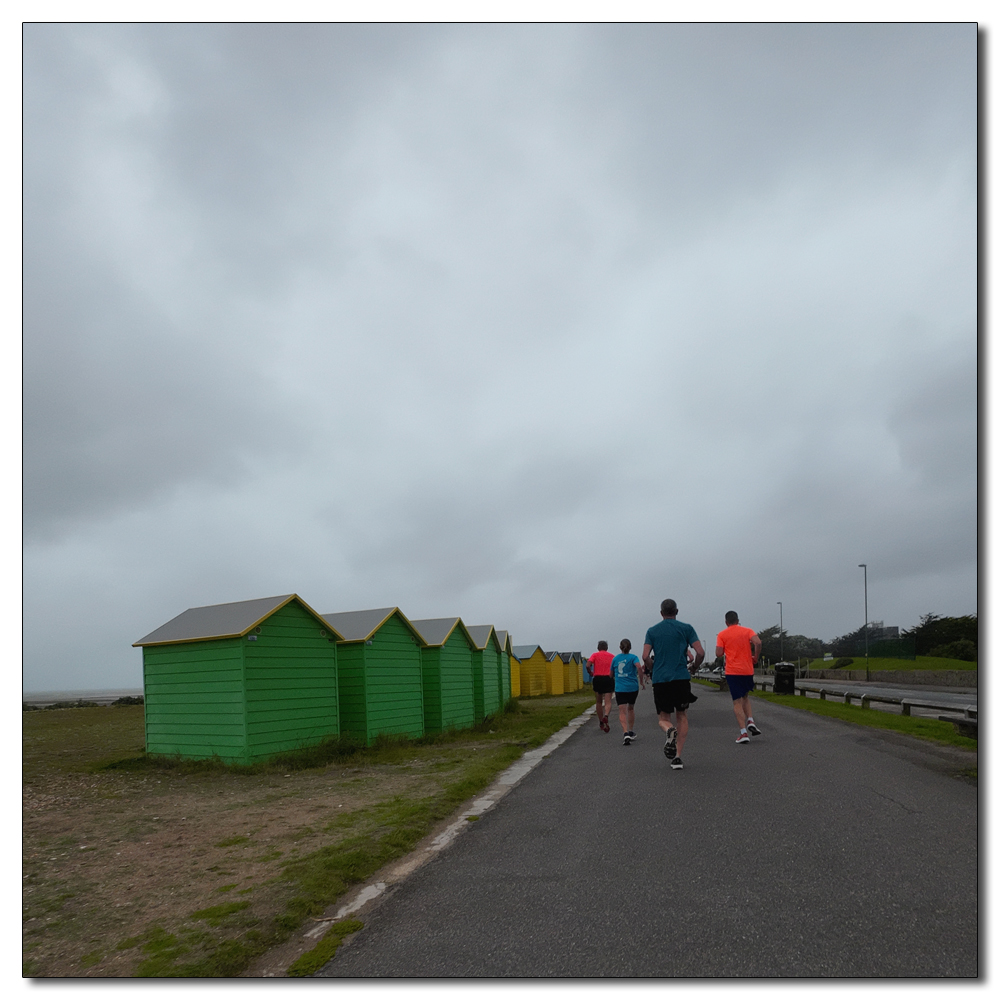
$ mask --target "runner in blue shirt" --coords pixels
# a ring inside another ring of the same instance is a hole
[[[687,709],[698,697],[691,691],[690,678],[704,660],[704,649],[693,627],[677,620],[678,608],[674,599],[665,599],[661,604],[661,621],[646,631],[643,659],[646,666],[652,668],[652,683],[655,706],[659,719],[659,724],[666,734],[664,753],[673,769],[684,769],[681,755],[688,731]],[[676,712],[676,725],[670,717]]]
[[[619,707],[619,718],[623,731],[623,745],[630,745],[635,738],[634,725],[634,707],[640,684],[645,688],[645,677],[640,667],[639,658],[630,652],[631,644],[630,639],[623,639],[620,644],[621,653],[612,660],[611,669],[614,680],[616,702]]]

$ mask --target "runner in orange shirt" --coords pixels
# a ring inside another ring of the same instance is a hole
[[[728,611],[725,616],[727,627],[717,635],[716,657],[725,656],[725,675],[733,701],[734,713],[740,727],[740,734],[736,741],[739,745],[750,743],[750,735],[757,736],[762,734],[754,722],[748,693],[754,688],[754,667],[759,657],[763,645],[754,630],[740,626],[736,611]]]

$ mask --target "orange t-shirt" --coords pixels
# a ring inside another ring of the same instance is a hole
[[[728,627],[717,635],[717,647],[723,647],[725,658],[725,673],[735,675],[752,675],[754,670],[750,637],[757,635],[752,629],[736,624]]]
[[[601,650],[592,654],[587,661],[592,665],[594,676],[610,676],[611,672],[611,664],[614,657],[610,651],[605,650]]]

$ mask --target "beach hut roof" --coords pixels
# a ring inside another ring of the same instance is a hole
[[[445,643],[456,628],[459,626],[471,644],[475,645],[475,641],[471,636],[459,617],[449,617],[445,618],[415,620],[411,623],[421,636],[425,646],[441,646]]]
[[[342,638],[338,629],[326,621],[295,594],[192,608],[188,609],[133,644],[133,646],[149,646],[163,644],[200,641],[214,639],[242,637],[275,612],[295,599],[323,625],[330,625],[336,639]]]
[[[502,648],[505,648],[508,638],[508,631],[504,630],[496,629],[495,631],[499,642]]]
[[[488,645],[491,632],[496,634],[498,643],[503,649],[503,642],[500,637],[492,625],[479,625],[473,626],[469,625],[467,630],[477,649],[485,649]]]
[[[322,614],[322,618],[342,636],[342,641],[367,641],[394,614],[398,614],[402,620],[419,641],[423,642],[423,638],[397,606],[387,608],[373,609],[349,612]]]
[[[528,645],[520,645],[512,647],[512,652],[514,656],[521,660],[531,657],[537,649],[541,651],[541,647],[536,644],[530,644]],[[542,651],[544,656],[544,651]]]

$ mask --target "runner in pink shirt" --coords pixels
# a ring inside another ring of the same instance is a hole
[[[608,643],[602,639],[598,644],[598,650],[588,658],[587,665],[588,672],[593,682],[593,689],[595,694],[596,710],[601,730],[607,733],[611,730],[608,720],[614,689],[614,682],[611,672],[611,665],[614,657],[608,650]]]

